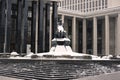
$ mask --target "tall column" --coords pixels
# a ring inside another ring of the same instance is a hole
[[[31,30],[31,52],[34,52],[35,54],[35,43],[36,37],[35,35],[36,31],[36,19],[37,7],[37,1],[32,1],[32,17]]]
[[[38,32],[39,22],[38,17],[39,19],[38,15],[39,17],[39,9],[38,11],[39,7],[39,1],[37,1],[37,6],[36,10],[37,8],[36,17],[36,25],[35,38],[35,55],[38,51]]]
[[[87,31],[86,24],[86,19],[83,19],[83,39],[82,37],[83,41],[82,39],[83,43],[83,47],[81,48],[83,48],[82,52],[86,54],[86,29]]]
[[[43,6],[43,0],[39,0],[39,8],[38,12],[39,10],[38,15],[39,18],[37,19],[39,19],[38,24],[38,50],[37,48],[38,52],[38,53],[43,52],[43,17],[44,19],[43,15],[44,16],[43,12],[43,8],[44,4]]]
[[[49,37],[50,35],[49,44],[50,42],[49,48],[51,48],[52,35],[52,12],[50,10],[50,28],[49,33],[50,31]]]
[[[110,41],[109,36],[109,16],[107,14],[105,17],[105,55],[109,55],[109,39]]]
[[[103,19],[101,24],[102,30],[102,55],[105,55],[105,19]]]
[[[6,14],[6,18],[5,25],[6,23],[5,30],[5,36],[4,45],[5,43],[4,48],[4,52],[8,52],[9,54],[10,50],[10,43],[11,37],[10,39],[11,35],[11,13],[10,15],[11,11],[11,1],[10,0],[6,0],[6,10],[7,10]]]
[[[73,51],[76,51],[76,17],[74,16],[72,20],[72,47]]]
[[[0,18],[0,53],[3,53],[4,43],[5,31],[4,33],[5,29],[4,31],[5,27],[5,6],[6,2],[7,1],[3,0],[1,2],[0,9],[1,9],[0,13],[1,11]]]
[[[16,43],[15,41],[16,45],[16,50],[15,51],[19,53],[20,53],[21,43],[21,32],[22,20],[22,16],[21,18],[22,12],[22,0],[18,0],[17,3],[18,7],[17,11],[18,9],[17,14],[18,12],[17,16],[16,29]]]
[[[93,19],[93,54],[96,55],[97,55],[97,18],[95,16]]]
[[[64,15],[61,16],[62,20],[62,24],[64,25]]]
[[[28,4],[27,0],[23,0],[23,9],[22,16],[23,14],[22,23],[22,35],[21,33],[22,40],[21,49],[21,53],[25,53],[23,55],[27,54],[26,53],[27,47],[27,43],[28,29],[28,20],[27,22],[28,16]]]
[[[50,25],[50,2],[46,3],[46,10],[45,14],[46,12],[45,17],[46,15],[45,19],[46,17],[45,22],[45,51],[48,52],[49,50],[49,37],[50,31],[49,33]]]
[[[116,21],[117,21],[116,29],[115,30],[116,33],[115,36],[116,34],[115,39],[115,53],[116,55],[120,55],[120,15],[119,13]]]
[[[55,33],[57,29],[58,16],[57,9],[57,2],[55,1],[53,1],[53,7],[52,20],[52,38],[54,38]]]

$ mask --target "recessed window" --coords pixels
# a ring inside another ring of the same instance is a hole
[[[94,6],[94,0],[93,2],[93,8]]]
[[[105,6],[107,9],[107,3],[108,5],[107,1],[109,0],[105,0]]]
[[[71,4],[71,0],[70,1],[70,6]]]
[[[91,7],[91,1],[90,3],[90,9]]]
[[[101,6],[101,0],[99,0],[99,6]]]
[[[104,0],[102,0],[102,6],[104,6]]]
[[[96,3],[96,8],[98,5],[97,4],[97,0]]]

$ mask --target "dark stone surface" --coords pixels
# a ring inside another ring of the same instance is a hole
[[[3,51],[4,44],[4,40],[5,32],[4,33],[5,29],[5,10],[4,12],[6,5],[5,6],[6,1],[4,0],[2,0],[0,4],[0,53],[4,52]]]
[[[57,9],[58,5],[56,4],[58,3],[53,1],[53,5],[51,6],[53,6],[52,19],[52,38],[54,38],[55,34],[55,33],[57,30],[58,15],[57,12],[58,12]]]
[[[7,16],[6,21],[6,28],[8,28],[4,31],[6,31],[6,36],[5,34],[6,38],[6,43],[5,48],[5,52],[8,53],[10,52],[10,44],[11,40],[10,42],[11,38],[10,35],[11,37],[11,13],[10,15],[11,11],[11,1],[10,0],[6,0],[6,5],[7,7],[6,6],[7,10],[6,18]]]
[[[1,76],[5,76],[14,77],[22,79],[52,79],[56,80],[57,79],[77,79],[82,78],[80,79],[90,76],[94,76],[104,74],[113,73],[119,71],[120,71],[120,61],[118,60],[112,60],[110,61],[106,60],[102,61],[82,60],[38,60],[34,59],[24,60],[18,59],[20,60],[12,59],[0,59],[0,74]]]
[[[38,53],[44,52],[43,51],[43,42],[44,44],[43,37],[44,34],[43,33],[44,29],[43,31],[43,25],[44,21],[43,23],[44,19],[43,21],[44,16],[43,18],[44,14],[43,9],[44,11],[43,7],[44,8],[43,0],[39,0],[39,8],[38,12],[39,10],[38,14],[38,18],[39,16],[38,21]]]
[[[36,10],[37,6],[37,2],[36,1],[32,1],[32,17],[31,30],[31,52],[34,52],[35,54],[35,39],[36,37],[35,38],[36,28],[36,20],[37,8]]]
[[[21,42],[22,44],[21,38],[22,28],[21,30],[22,22],[22,16],[21,18],[22,14],[22,0],[18,0],[17,3],[18,6],[16,7],[18,7],[17,12],[17,16],[16,29],[16,41],[15,39],[16,43],[15,41],[16,45],[16,50],[15,51],[19,53],[20,53],[21,49]]]
[[[48,2],[47,4],[46,2],[46,6],[45,19],[45,52],[48,52],[49,50],[49,40],[50,28],[50,2]]]
[[[28,20],[27,22],[28,14],[28,4],[27,0],[24,0],[23,3],[23,7],[22,16],[23,14],[22,23],[22,27],[21,25],[22,29],[21,27],[22,31],[22,35],[21,33],[22,37],[21,35],[22,39],[21,48],[21,53],[24,53],[24,56],[26,54],[27,44],[27,40],[28,36],[27,38],[28,34]]]

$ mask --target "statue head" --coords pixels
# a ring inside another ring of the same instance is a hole
[[[58,25],[57,29],[59,33],[60,32],[64,32],[64,29],[62,25]]]

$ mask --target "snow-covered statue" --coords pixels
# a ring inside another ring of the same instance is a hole
[[[64,32],[64,29],[62,25],[58,25],[57,30],[59,32]]]
[[[59,22],[57,28],[56,36],[54,37],[59,38],[65,38],[66,36],[66,31],[65,31],[61,22]]]

